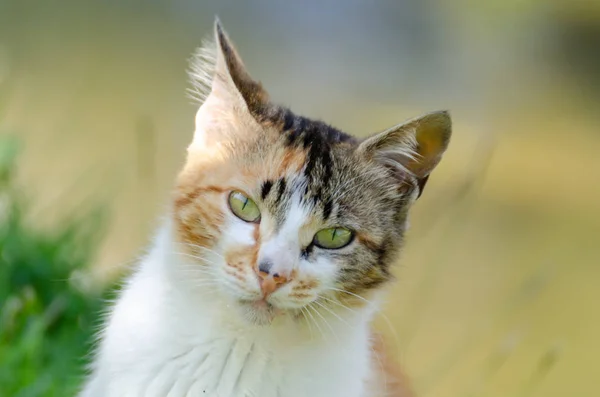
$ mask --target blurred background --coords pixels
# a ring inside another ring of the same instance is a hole
[[[220,16],[253,76],[263,81],[275,100],[311,117],[321,118],[346,131],[364,136],[430,110],[451,109],[455,125],[452,146],[414,209],[408,243],[385,308],[377,321],[422,397],[600,396],[600,92],[600,1],[584,0],[456,0],[305,1],[301,2],[188,0],[0,0],[0,396],[69,396],[76,389],[94,328],[98,324],[100,300],[148,243],[168,202],[169,191],[192,135],[195,106],[187,96],[187,59],[211,29],[215,13]]]

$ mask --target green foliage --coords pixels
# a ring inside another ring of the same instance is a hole
[[[100,228],[101,214],[97,213],[62,222],[53,232],[40,232],[25,221],[26,206],[14,184],[13,173],[19,146],[15,140],[0,137],[0,395],[18,397],[49,396],[68,396],[74,394],[81,380],[86,356],[91,346],[94,331],[99,323],[100,298],[81,287],[83,278],[75,276],[90,260]]]

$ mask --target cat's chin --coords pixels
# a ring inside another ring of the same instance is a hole
[[[263,300],[258,300],[254,301],[240,301],[239,308],[243,318],[251,324],[260,325],[269,325],[278,317],[282,316],[285,312],[282,310]]]

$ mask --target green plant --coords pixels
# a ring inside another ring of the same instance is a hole
[[[98,296],[79,287],[81,278],[73,276],[90,262],[103,218],[100,211],[66,220],[51,232],[38,231],[24,220],[28,205],[14,185],[14,172],[19,146],[16,140],[0,136],[0,395],[17,397],[44,396],[72,396],[80,383],[86,355],[99,319],[101,301]]]

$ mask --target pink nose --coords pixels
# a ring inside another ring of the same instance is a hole
[[[288,277],[287,277],[278,273],[270,273],[262,270],[258,270],[257,274],[259,278],[259,282],[263,296],[265,298],[271,294],[279,288],[289,282]]]

